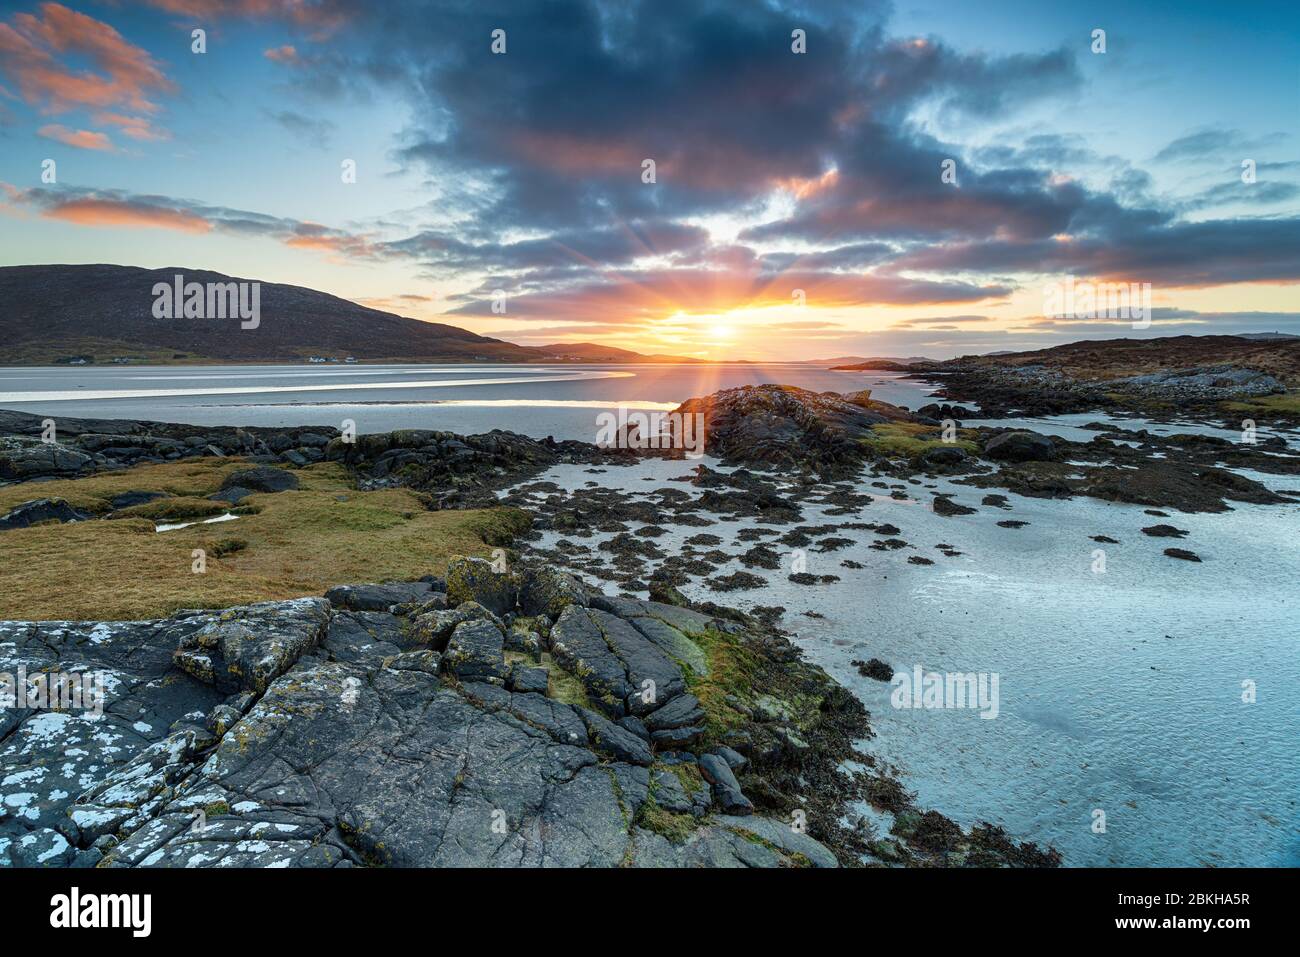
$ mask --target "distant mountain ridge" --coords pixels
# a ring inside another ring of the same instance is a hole
[[[0,365],[39,364],[74,361],[80,356],[100,362],[122,359],[153,361],[299,362],[313,357],[403,362],[690,361],[667,357],[652,357],[586,343],[535,348],[475,334],[459,327],[399,316],[305,287],[234,277],[207,270],[173,267],[154,269],[106,264],[83,265],[55,264],[0,267]],[[155,284],[174,285],[177,274],[190,284],[260,282],[260,320],[255,328],[242,328],[239,319],[154,318]]]

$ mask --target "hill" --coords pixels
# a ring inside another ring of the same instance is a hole
[[[107,264],[83,265],[54,264],[0,267],[0,330],[0,365],[46,364],[75,361],[79,356],[96,363],[121,358],[158,362],[298,362],[313,356],[409,362],[688,361],[607,348],[588,343],[533,348],[475,334],[459,327],[398,316],[305,287],[243,279],[210,271],[176,267],[153,269]],[[159,282],[171,287],[178,273],[188,283],[212,284],[259,282],[259,320],[255,328],[242,328],[239,318],[155,318],[155,286]]]
[[[1292,385],[1300,383],[1300,338],[1262,338],[1239,336],[1184,336],[1158,338],[1095,340],[1079,341],[1040,350],[1002,354],[964,356],[939,365],[970,368],[982,365],[1003,366],[1042,366],[1060,371],[1080,380],[1103,380],[1173,369],[1227,365],[1262,371]]]

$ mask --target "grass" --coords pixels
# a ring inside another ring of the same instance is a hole
[[[23,502],[41,498],[63,498],[75,507],[98,514],[111,510],[110,500],[116,495],[130,491],[157,491],[173,496],[201,497],[215,492],[229,473],[250,467],[247,462],[229,458],[204,457],[159,464],[145,464],[127,470],[102,473],[78,479],[23,483],[0,487],[0,510],[8,510]],[[207,503],[216,506],[223,503]]]
[[[1263,414],[1271,413],[1292,416],[1300,416],[1300,390],[1284,394],[1264,396],[1248,401],[1236,401],[1223,403],[1224,408],[1230,411]]]
[[[864,439],[864,444],[877,453],[889,457],[917,458],[934,449],[951,445],[962,449],[969,454],[978,454],[979,450],[977,443],[969,439],[959,439],[952,443],[944,443],[940,437],[941,429],[916,423],[892,422],[872,425],[873,438]],[[958,435],[971,434],[970,430],[958,430]],[[920,438],[924,435],[935,438]]]
[[[426,511],[416,493],[402,488],[357,492],[340,465],[325,462],[298,471],[300,490],[250,496],[242,502],[256,511],[231,522],[156,533],[152,518],[167,512],[164,499],[141,507],[151,516],[60,525],[50,524],[0,533],[0,619],[125,619],[162,617],[180,608],[219,608],[244,603],[320,594],[337,583],[413,578],[442,571],[451,555],[488,555],[485,534],[497,539],[522,522],[513,509]],[[176,493],[184,506],[216,490],[225,474],[248,464],[231,459],[205,459],[149,466],[77,480],[8,486],[0,490],[0,509],[39,497],[63,497],[76,506],[102,513],[112,495],[129,490],[155,490]],[[206,551],[206,574],[191,570],[194,549]]]

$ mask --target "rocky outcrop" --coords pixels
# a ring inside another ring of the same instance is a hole
[[[903,409],[869,399],[869,392],[844,396],[834,393],[817,393],[790,386],[766,385],[736,387],[682,403],[675,411],[684,415],[700,413],[704,416],[705,452],[737,463],[798,470],[810,469],[830,476],[855,471],[866,457],[860,441],[871,436],[870,426],[893,421],[913,421],[913,417]]]
[[[1008,461],[1015,462],[1052,460],[1055,453],[1055,443],[1050,437],[1027,430],[1011,430],[995,434],[984,443],[984,456],[996,461]]]
[[[692,754],[686,745],[704,735],[705,708],[685,687],[694,670],[663,649],[700,653],[687,632],[737,632],[736,625],[690,609],[628,599],[601,598],[602,609],[566,604],[552,628],[545,616],[523,617],[518,606],[502,610],[506,620],[543,629],[534,654],[508,651],[502,621],[480,603],[500,597],[484,578],[462,581],[473,599],[450,611],[461,616],[441,652],[425,642],[435,633],[410,621],[448,612],[420,610],[445,598],[433,581],[343,586],[320,598],[265,603],[215,612],[184,612],[157,622],[79,623],[0,623],[0,670],[97,672],[106,676],[103,715],[76,710],[0,710],[0,866],[90,866],[836,866],[836,854],[812,837],[758,813],[733,768],[753,765],[730,747]],[[589,689],[593,708],[548,695],[548,668]],[[545,594],[555,608],[554,576],[517,571],[526,594]]]

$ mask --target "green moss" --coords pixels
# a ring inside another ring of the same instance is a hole
[[[642,806],[638,819],[640,826],[664,837],[674,844],[684,843],[690,835],[699,825],[698,820],[688,814],[680,814],[667,811],[661,808],[650,798]]]
[[[579,706],[590,709],[592,705],[585,688],[579,679],[563,670],[549,653],[542,653],[540,666],[547,670],[549,683],[549,697],[566,704]]]
[[[703,792],[707,787],[695,763],[681,762],[673,764],[656,766],[675,774],[685,791],[692,795]]]
[[[978,454],[979,446],[971,437],[975,434],[970,430],[958,430],[958,440],[954,442],[943,442],[940,431],[933,427],[914,423],[892,422],[872,425],[874,436],[862,440],[864,446],[877,455],[887,457],[918,458],[937,448],[956,447],[972,455]]]
[[[754,653],[745,647],[737,636],[711,630],[691,636],[706,654],[709,666],[709,675],[686,673],[687,687],[700,701],[706,715],[706,744],[717,743],[726,731],[741,726],[748,720],[747,716],[733,705],[732,700],[751,702],[758,670],[758,662]]]

